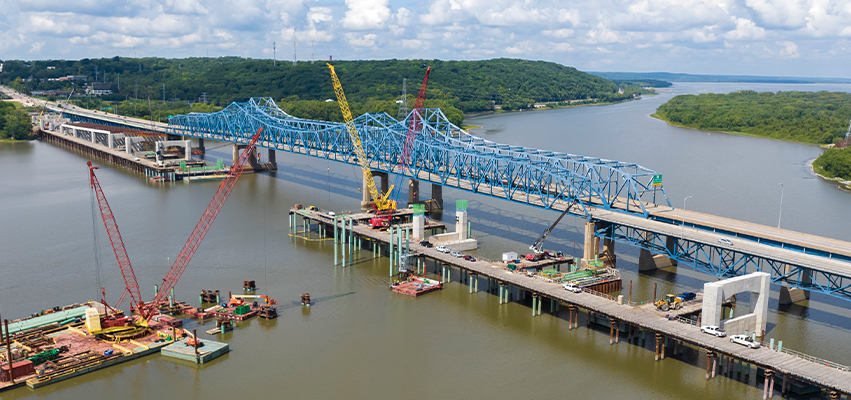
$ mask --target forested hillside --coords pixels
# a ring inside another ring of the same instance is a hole
[[[674,124],[700,129],[738,132],[758,136],[806,143],[821,144],[833,143],[842,139],[847,131],[851,117],[851,93],[837,92],[768,92],[742,91],[726,94],[678,95],[659,107],[654,116]]]
[[[278,62],[275,67],[272,61],[231,57],[175,59],[114,57],[106,59],[19,61],[4,61],[4,71],[0,81],[20,91],[61,89],[81,91],[85,82],[79,80],[74,82],[50,80],[70,75],[88,76],[88,81],[110,82],[117,93],[102,97],[106,101],[120,101],[134,99],[198,102],[205,98],[207,104],[223,107],[233,101],[243,101],[250,97],[270,97],[306,114],[296,116],[340,120],[339,110],[335,111],[333,106],[319,103],[335,98],[326,62]],[[507,110],[531,107],[533,103],[588,99],[606,102],[630,99],[640,89],[630,86],[624,94],[619,94],[617,85],[606,79],[555,63],[509,59],[495,59],[482,61],[402,60],[361,61],[333,61],[354,112],[385,111],[395,116],[399,106],[394,102],[401,98],[403,78],[407,78],[407,90],[411,107],[428,64],[432,67],[427,97],[426,107],[440,107],[455,123],[460,123],[464,112],[493,110],[496,104]],[[147,106],[141,111],[137,105],[135,113],[147,113]]]

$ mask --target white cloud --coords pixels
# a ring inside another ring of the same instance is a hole
[[[733,40],[745,40],[762,39],[766,37],[766,32],[764,28],[757,26],[754,22],[749,19],[732,16],[731,19],[736,25],[736,29],[727,32],[724,36],[726,39]]]
[[[381,29],[391,15],[391,11],[389,7],[389,0],[346,0],[346,5],[349,7],[342,22],[343,27],[354,30]]]
[[[309,23],[313,23],[326,22],[331,21],[333,18],[331,9],[326,7],[311,7],[307,15],[307,19]]]
[[[574,36],[574,30],[570,29],[559,29],[557,30],[543,30],[542,33],[546,36],[557,38],[566,38]]]
[[[45,43],[46,42],[35,42],[37,43],[33,43],[29,51],[30,54],[40,53]]]
[[[362,47],[373,47],[377,44],[375,41],[378,35],[372,33],[360,36],[354,33],[347,33],[346,38],[349,44],[353,46]]]
[[[782,47],[779,53],[780,56],[790,58],[797,58],[801,56],[798,52],[798,47],[796,43],[789,41],[781,41],[776,43]]]
[[[772,28],[800,28],[806,25],[807,5],[807,0],[746,0],[745,4],[757,13],[758,19],[764,26]]]

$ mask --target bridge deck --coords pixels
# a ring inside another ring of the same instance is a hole
[[[774,351],[766,348],[752,349],[730,342],[728,338],[719,338],[700,332],[699,327],[665,319],[657,310],[627,305],[619,305],[614,301],[588,293],[574,293],[564,290],[560,285],[508,271],[499,263],[495,269],[492,262],[481,260],[473,262],[439,252],[433,248],[427,248],[411,242],[411,251],[446,264],[450,265],[530,291],[540,293],[546,297],[604,315],[629,324],[663,334],[669,337],[704,349],[731,356],[749,363],[810,382],[822,387],[846,393],[851,393],[851,372],[845,371],[808,361],[790,354]],[[385,243],[389,242],[389,233],[374,230],[362,224],[353,226],[355,233]],[[324,217],[300,210],[299,215],[329,223]]]

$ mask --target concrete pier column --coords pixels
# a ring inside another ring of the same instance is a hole
[[[614,268],[616,264],[615,243],[612,239],[608,238],[604,238],[603,240],[602,255],[605,260],[606,265],[610,266]],[[598,241],[599,244],[599,238]]]
[[[272,165],[276,167],[277,166],[276,157],[276,150],[274,149],[268,149],[267,152],[267,162],[271,163]]]
[[[537,315],[540,316],[541,314],[542,302],[543,298],[539,296],[538,298],[537,311]]]
[[[419,181],[410,178],[408,188],[408,204],[414,204],[419,202]]]
[[[641,248],[639,258],[639,271],[649,271],[664,267],[677,266],[675,261],[663,255],[654,255],[651,251]],[[644,235],[646,239],[650,239],[651,233],[645,231]],[[671,236],[666,239],[666,244],[670,242]]]
[[[392,277],[394,274],[394,267],[393,269],[394,261],[394,255],[393,251],[394,243],[394,228],[391,226],[388,230],[390,236],[388,243],[389,248],[388,249],[388,253],[390,268],[390,276]]]
[[[538,297],[537,293],[533,293],[532,296],[532,315],[533,317],[536,316],[536,309],[538,301]]]
[[[232,165],[236,165],[239,159],[239,147],[237,144],[233,144],[235,145],[232,145]]]
[[[670,254],[677,254],[677,238],[673,236],[668,236],[666,239],[666,247]],[[668,258],[672,266],[677,266],[679,262],[675,259]]]
[[[500,281],[499,288],[499,304],[503,304],[503,297],[504,287],[502,283]]]
[[[802,289],[783,286],[781,286],[779,296],[779,304],[786,305],[810,299],[810,291]],[[811,277],[805,273],[802,273],[800,279],[804,283],[811,283]],[[786,265],[784,269],[784,273],[787,274],[791,272],[793,267]]]
[[[584,244],[583,261],[587,261],[594,260],[599,252],[599,240],[594,234],[596,230],[596,223],[592,222],[585,222],[584,240]]]
[[[338,239],[339,241],[338,232],[338,227],[337,225],[338,219],[335,215],[334,222],[333,230],[334,232],[334,264],[336,267],[339,263],[338,252]]]
[[[432,191],[431,189],[433,203],[437,203],[438,207],[441,211],[444,207],[443,207],[442,186],[434,184],[432,184]]]

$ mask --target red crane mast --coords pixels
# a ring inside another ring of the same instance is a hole
[[[424,104],[425,95],[431,67],[429,66],[426,71],[425,76],[423,81],[415,103],[414,110],[421,117],[419,118],[412,114],[408,129],[405,143],[402,154],[399,161],[399,165],[404,169],[410,168],[410,160],[414,142],[418,131],[421,129],[420,118],[423,118],[422,111]]]
[[[90,173],[90,186],[94,192],[100,211],[102,219],[126,286],[126,293],[129,293],[133,306],[139,306],[143,304],[139,290],[139,286],[128,255],[118,228],[117,223],[96,176],[94,170],[100,168],[92,165],[92,162],[87,162]],[[120,304],[123,299],[123,294],[121,299],[117,305],[120,307]]]
[[[175,260],[154,300],[141,310],[140,314],[144,320],[150,319],[157,310],[159,302],[165,299],[169,292],[175,286],[221,209],[242,173],[245,165],[256,144],[263,129],[262,126],[251,139],[235,165],[230,170],[226,177],[221,183],[215,195],[203,213],[201,218],[179,254]]]

